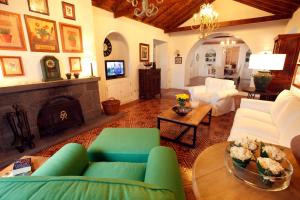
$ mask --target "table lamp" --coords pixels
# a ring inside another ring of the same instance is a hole
[[[265,91],[272,80],[272,75],[270,71],[271,70],[282,70],[284,66],[286,55],[287,54],[252,54],[250,57],[249,65],[249,69],[254,69],[259,70],[254,76],[253,74],[254,80],[254,82],[256,90],[261,91]]]

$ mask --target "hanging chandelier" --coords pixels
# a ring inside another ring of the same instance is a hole
[[[206,4],[201,5],[199,13],[195,13],[193,17],[193,25],[191,26],[192,30],[199,30],[200,34],[199,38],[202,39],[206,38],[206,37],[216,29],[218,25],[218,16],[219,14],[215,11],[214,10],[212,5],[208,3]]]
[[[127,0],[127,2],[131,3],[133,7],[135,7],[134,11],[134,15],[138,17],[142,17],[146,16],[149,17],[153,16],[157,14],[159,9],[158,8],[157,6],[156,6],[152,3],[149,4],[148,0],[142,0],[142,8],[137,8],[138,4],[138,0]],[[155,1],[159,4],[163,3],[163,0],[157,0]]]

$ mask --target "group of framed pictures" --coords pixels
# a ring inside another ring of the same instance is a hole
[[[48,0],[27,0],[29,9],[29,11],[38,13],[40,14],[49,15],[49,11]],[[62,1],[62,9],[64,18],[70,19],[72,20],[76,20],[75,10],[75,6],[73,4],[65,2]],[[10,0],[0,0],[0,3],[8,5],[8,1]]]
[[[33,52],[60,52],[59,45],[56,23],[56,21],[28,15],[24,15],[28,38],[30,46],[30,50]],[[25,51],[27,50],[23,28],[20,14],[6,11],[0,9],[0,50],[16,50]],[[59,26],[63,52],[74,53],[79,53],[83,52],[82,35],[81,27],[79,26],[63,23],[59,23]],[[16,76],[24,74],[21,57],[7,57],[1,56],[0,61],[4,76]],[[42,14],[49,15],[48,0],[28,0],[28,6],[30,11]],[[63,14],[64,18],[75,20],[75,5],[66,2],[62,2]],[[75,72],[81,70],[81,65],[78,65],[78,59],[80,64],[80,58],[75,58],[73,57],[69,59],[71,71],[73,66]],[[8,0],[0,0],[0,4],[9,4]]]

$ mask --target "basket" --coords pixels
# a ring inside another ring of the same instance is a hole
[[[103,109],[106,115],[114,115],[118,113],[120,108],[120,100],[118,100],[114,98],[110,98],[107,100],[102,102]]]

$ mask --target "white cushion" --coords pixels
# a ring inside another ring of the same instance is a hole
[[[247,118],[255,119],[259,121],[271,124],[273,124],[272,120],[271,115],[265,112],[263,112],[246,108],[241,108],[237,110],[236,115],[236,116],[243,117],[249,117]]]
[[[291,97],[287,104],[281,112],[278,118],[278,119],[277,123],[275,123],[278,129],[279,129],[280,135],[279,141],[282,141],[285,145],[285,146],[289,145],[290,142],[293,137],[299,134],[300,134],[300,99],[294,96],[292,97]]]
[[[205,84],[206,88],[206,92],[211,92],[215,93],[224,90],[229,89],[233,89],[235,88],[234,83],[234,81],[230,80],[220,79],[208,77],[207,79],[206,77]]]
[[[239,133],[244,133],[249,136],[251,136],[258,139],[262,141],[269,142],[269,141],[278,142],[279,137],[279,133],[276,126],[272,124],[264,122],[254,119],[247,117],[240,117],[238,116],[235,120],[234,125],[232,129],[232,132]]]
[[[277,123],[280,117],[281,113],[284,109],[291,97],[293,97],[292,93],[288,90],[283,90],[277,97],[271,108],[270,112],[274,123]]]

